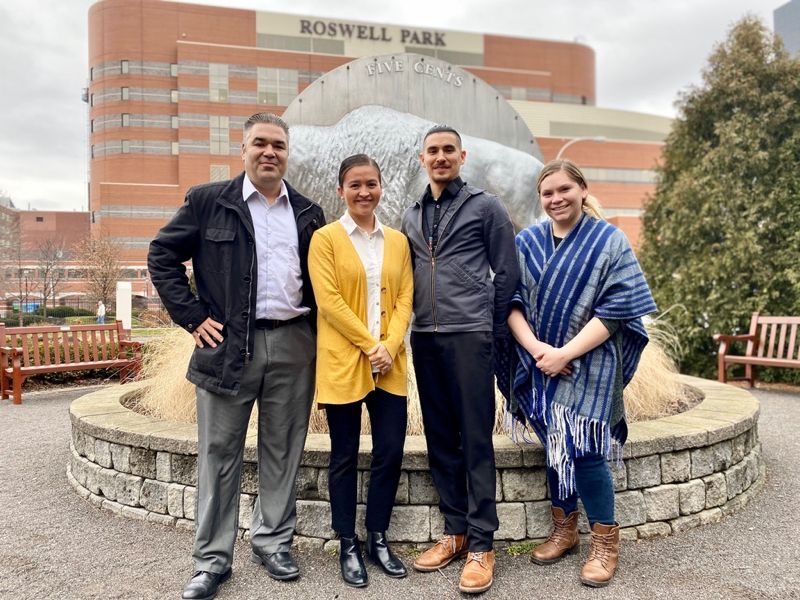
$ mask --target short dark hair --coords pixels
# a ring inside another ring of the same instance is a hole
[[[428,137],[434,134],[441,133],[450,133],[454,134],[458,141],[458,147],[461,148],[462,146],[462,140],[460,135],[457,130],[452,127],[448,125],[443,124],[439,124],[432,127],[427,131],[423,139],[423,148]]]
[[[282,118],[272,113],[264,112],[251,115],[245,122],[243,128],[243,139],[246,140],[249,130],[257,123],[263,123],[272,124],[277,126],[284,130],[287,138],[287,144],[289,139],[289,126]]]
[[[381,171],[379,166],[375,159],[365,154],[356,154],[346,158],[341,162],[338,174],[338,180],[339,186],[343,186],[345,176],[348,171],[357,166],[371,166],[375,168],[377,172],[379,181],[382,185],[381,176]]]

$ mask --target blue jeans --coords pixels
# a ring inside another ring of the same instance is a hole
[[[582,500],[590,526],[599,523],[607,525],[615,525],[614,508],[614,494],[613,483],[609,466],[604,456],[597,453],[575,458],[575,482],[576,492],[565,498],[558,498],[558,488],[559,480],[557,472],[553,468],[547,467],[547,479],[553,506],[562,509],[566,515],[577,510],[578,496]]]

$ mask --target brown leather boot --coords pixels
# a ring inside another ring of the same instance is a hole
[[[416,558],[412,566],[416,570],[422,572],[427,572],[434,571],[445,566],[457,558],[464,557],[467,553],[467,543],[466,534],[459,534],[453,535],[447,534],[442,538],[432,547],[421,554]]]
[[[596,523],[591,529],[591,543],[589,556],[587,562],[583,565],[580,576],[581,582],[585,585],[592,587],[605,587],[613,577],[617,567],[619,556],[619,524],[607,525]]]
[[[480,552],[469,552],[466,562],[461,574],[459,585],[460,591],[466,593],[480,593],[489,589],[493,582],[493,573],[495,561],[495,552],[491,550]]]
[[[551,564],[561,559],[564,555],[576,552],[579,548],[578,521],[578,511],[574,511],[567,516],[561,508],[552,507],[553,529],[547,540],[533,549],[531,555],[532,562],[542,565]]]

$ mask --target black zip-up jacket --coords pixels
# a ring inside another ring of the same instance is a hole
[[[438,242],[432,254],[425,238],[423,196],[404,212],[401,230],[409,239],[414,270],[414,317],[411,330],[421,332],[454,332],[493,331],[495,336],[506,337],[508,333],[507,320],[510,308],[510,302],[519,281],[519,267],[516,255],[514,228],[506,209],[498,197],[457,180],[451,182],[453,198],[438,227]]]
[[[150,244],[148,264],[151,279],[166,309],[175,323],[191,332],[208,317],[224,324],[223,335],[224,341],[216,347],[195,348],[186,377],[194,384],[213,393],[234,395],[238,392],[245,361],[252,355],[254,342],[257,272],[254,230],[250,213],[242,197],[244,172],[235,179],[196,186],[189,190],[183,204]],[[307,266],[309,244],[314,231],[325,224],[323,212],[319,205],[300,194],[287,184],[289,199],[297,225],[299,254],[303,286],[303,305],[311,308],[309,321],[312,326],[316,323],[316,306]],[[192,294],[184,263],[191,259],[198,296]]]

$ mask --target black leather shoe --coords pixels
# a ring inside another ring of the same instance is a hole
[[[368,581],[368,577],[365,565],[362,556],[358,536],[350,538],[340,537],[340,549],[339,558],[342,576],[345,583],[350,586],[355,587],[363,587],[367,585]]]
[[[289,552],[262,553],[253,548],[251,559],[254,563],[263,565],[267,571],[268,575],[274,579],[284,581],[295,579],[299,576],[299,569]]]
[[[366,552],[368,557],[373,562],[381,567],[387,576],[397,578],[401,578],[407,576],[407,569],[399,558],[390,549],[384,532],[368,532],[366,543]]]
[[[219,586],[230,578],[233,570],[229,568],[226,572],[220,574],[206,571],[196,571],[185,587],[182,596],[183,600],[211,600],[216,596]]]

